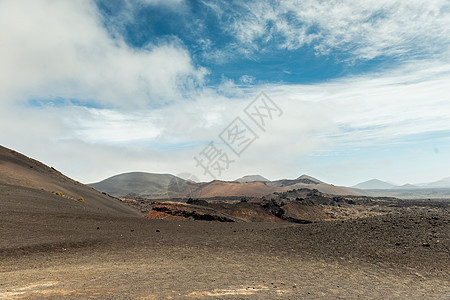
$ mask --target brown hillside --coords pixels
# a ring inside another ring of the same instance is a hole
[[[222,197],[261,197],[272,193],[278,190],[278,188],[270,187],[262,182],[252,182],[246,183],[228,182],[216,180],[211,182],[200,185],[195,191],[196,195],[201,198]]]
[[[112,198],[69,178],[52,168],[43,164],[38,161],[23,155],[13,150],[0,146],[0,185],[7,187],[12,196],[3,201],[3,206],[7,207],[9,202],[14,202],[14,187],[21,188],[16,190],[27,189],[29,194],[28,200],[25,196],[24,201],[32,201],[33,195],[33,190],[39,191],[41,197],[42,191],[53,194],[47,198],[52,199],[52,203],[42,200],[42,207],[44,211],[47,205],[54,205],[54,196],[57,196],[61,203],[78,204],[82,205],[83,210],[87,211],[112,214],[129,215],[139,215],[136,211],[128,207],[116,199]],[[70,213],[70,209],[66,211],[66,207],[60,212]]]
[[[357,195],[355,192],[345,187],[340,187],[324,183],[314,184],[297,183],[286,186],[273,186],[264,182],[247,182],[243,183],[235,182],[231,182],[215,180],[211,182],[198,184],[190,186],[188,190],[182,192],[182,196],[201,198],[224,197],[262,197],[277,192],[284,192],[293,190],[306,188],[311,190],[316,189],[323,193],[335,195]]]

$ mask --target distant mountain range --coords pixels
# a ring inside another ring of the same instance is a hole
[[[387,196],[405,198],[426,198],[447,197],[450,193],[450,177],[435,182],[423,184],[406,184],[401,186],[375,179],[364,182],[351,187],[336,186],[324,182],[308,175],[302,175],[295,179],[281,179],[272,181],[260,175],[247,175],[232,181],[214,180],[210,182],[194,182],[169,174],[159,174],[140,172],[133,172],[116,175],[97,183],[93,183],[88,185],[98,190],[117,197],[139,197],[151,199],[167,199],[188,197],[193,198],[248,197],[262,197],[276,192],[279,193],[302,188],[316,189],[325,194],[344,195]]]
[[[422,188],[424,187],[429,188],[450,188],[450,177],[448,177],[434,182],[423,184],[416,185]]]
[[[374,179],[360,183],[351,187],[352,188],[366,190],[384,190],[407,189],[433,189],[446,188],[450,188],[450,177],[433,182],[429,183],[413,184],[397,185],[376,179]]]
[[[350,189],[345,187],[340,187],[325,183],[317,179],[307,175],[303,175],[295,179],[284,179],[271,181],[260,175],[248,175],[233,181],[226,181],[216,180],[209,182],[203,182],[197,183],[185,180],[170,174],[158,174],[139,172],[134,172],[117,175],[106,179],[100,182],[89,184],[93,188],[117,197],[141,197],[157,199],[158,198],[170,198],[185,197],[200,198],[223,197],[261,197],[276,192],[283,192],[291,190],[303,188],[316,189],[324,193],[342,195],[355,195],[356,193]]]
[[[450,199],[450,177],[429,183],[398,185],[375,179],[364,182],[351,187],[336,186],[324,182],[308,175],[302,175],[295,179],[281,179],[272,181],[260,175],[248,175],[233,181],[224,181],[216,180],[209,182],[194,182],[169,174],[157,174],[141,172],[133,172],[113,176],[97,183],[87,185],[97,190],[118,197],[141,197],[150,199],[197,198],[246,197],[261,197],[271,194],[284,192],[299,189],[315,189],[325,194],[338,195],[355,195],[426,199],[431,198]],[[73,208],[85,210],[98,211],[114,214],[130,214],[130,209],[119,202],[63,175],[54,169],[12,150],[0,146],[0,184],[12,186],[18,190],[33,189],[33,193],[44,193],[50,203],[55,197],[61,201],[61,210],[65,204],[69,210]],[[32,196],[29,201],[34,201]]]

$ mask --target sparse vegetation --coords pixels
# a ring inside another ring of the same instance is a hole
[[[56,193],[55,191],[55,194],[61,197],[64,197],[64,194],[61,192],[57,191]]]
[[[80,202],[85,203],[86,203],[83,197],[79,197],[77,200]]]

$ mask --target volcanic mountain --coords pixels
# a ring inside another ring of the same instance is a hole
[[[227,197],[261,197],[273,193],[276,189],[267,185],[265,182],[248,182],[244,183],[215,180],[207,183],[198,184],[194,194],[199,198]]]
[[[244,183],[253,182],[265,182],[269,181],[268,179],[260,175],[247,175],[235,180],[234,182]]]
[[[303,175],[295,179],[286,179],[270,181],[259,175],[248,175],[234,181],[227,181],[215,180],[208,182],[194,183],[169,174],[158,174],[139,172],[135,172],[117,175],[104,180],[98,183],[88,185],[103,192],[119,197],[141,197],[151,199],[157,199],[186,197],[193,198],[236,197],[261,197],[276,192],[283,192],[291,190],[304,188],[311,189],[316,189],[321,192],[328,194],[341,195],[356,195],[356,192],[345,187],[339,187],[325,183],[317,179],[307,175]]]
[[[31,210],[45,214],[78,214],[95,213],[125,216],[138,216],[138,212],[125,205],[118,200],[109,196],[103,194],[77,181],[73,180],[62,174],[53,168],[43,164],[38,161],[23,155],[13,150],[0,146],[0,172],[1,206],[0,213],[15,211]]]
[[[193,184],[193,182],[185,180],[176,176],[169,174],[160,174],[140,172],[130,172],[113,176],[97,183],[87,184],[90,186],[102,192],[105,192],[117,197],[136,196],[143,196],[157,198],[164,198],[169,196],[168,194],[183,192],[188,186]]]

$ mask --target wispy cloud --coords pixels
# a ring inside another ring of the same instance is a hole
[[[264,51],[268,47],[276,47],[289,50],[297,49],[305,45],[314,47],[318,55],[326,55],[333,51],[339,51],[350,56],[349,60],[356,59],[368,60],[382,56],[398,57],[405,55],[417,57],[430,53],[440,56],[448,55],[449,45],[448,37],[450,33],[450,4],[446,0],[430,1],[379,1],[375,0],[365,1],[346,0],[342,1],[327,1],[308,0],[304,1],[249,1],[243,2],[233,1],[227,4],[214,6],[216,10],[231,10],[236,14],[232,17],[225,20],[226,30],[233,34],[243,47],[245,53],[259,51]]]
[[[450,124],[447,120],[450,113],[450,103],[447,96],[450,91],[450,65],[441,65],[439,60],[433,63],[416,62],[406,65],[394,71],[352,77],[310,86],[300,85],[276,86],[271,93],[274,97],[296,101],[305,101],[321,105],[323,113],[335,124],[339,130],[329,135],[337,144],[366,145],[373,145],[379,143],[391,143],[413,135],[435,132],[450,133]]]

